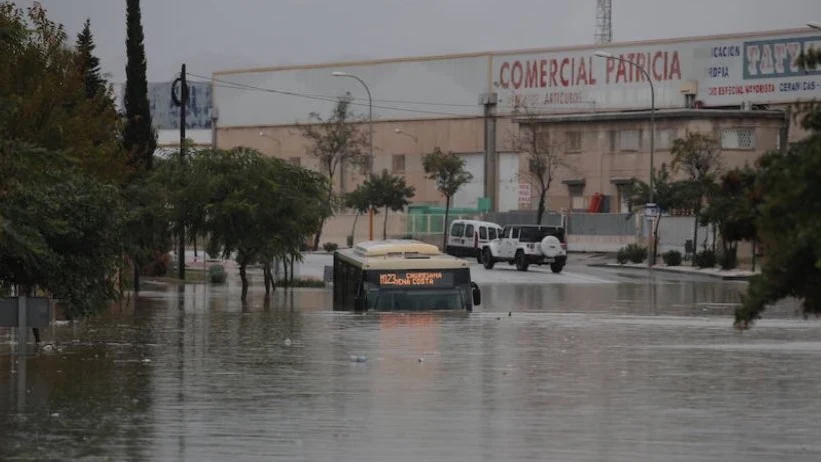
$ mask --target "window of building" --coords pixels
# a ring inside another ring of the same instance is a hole
[[[639,151],[641,147],[641,130],[622,130],[618,133],[619,141],[619,151]]]
[[[660,150],[668,150],[672,148],[673,142],[676,136],[676,131],[673,129],[657,129],[655,137],[655,149]]]
[[[403,173],[405,170],[405,154],[392,155],[392,171],[395,173]]]
[[[568,153],[577,153],[582,151],[582,132],[578,131],[572,131],[566,133],[567,139],[567,146],[566,148]]]
[[[584,184],[574,184],[572,185],[568,185],[568,191],[571,201],[571,209],[576,210],[586,210],[587,206],[586,198],[583,196],[584,190]]]
[[[755,130],[752,128],[731,128],[721,130],[721,143],[722,149],[727,149],[748,150],[755,149]]]
[[[290,163],[295,166],[301,166],[301,158],[299,157],[290,157],[289,160]]]

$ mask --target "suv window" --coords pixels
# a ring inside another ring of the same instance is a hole
[[[518,239],[520,234],[520,232],[519,228],[513,228],[512,231],[512,238],[514,239]]]
[[[474,227],[472,224],[468,224],[465,229],[464,236],[468,238],[473,238],[474,236]]]
[[[510,238],[511,233],[511,229],[510,227],[506,227],[503,229],[502,236],[504,238]]]
[[[465,225],[462,223],[456,223],[452,225],[451,236],[456,237],[461,237],[464,235],[464,231]]]
[[[565,238],[564,228],[545,226],[538,227],[536,226],[530,226],[528,227],[522,227],[521,232],[520,241],[525,242],[538,242],[548,235],[553,235],[563,243]]]
[[[487,240],[487,228],[483,226],[482,225],[479,229],[479,236],[480,240]]]
[[[488,231],[488,239],[491,240],[495,240],[497,237],[497,230],[494,228],[489,228]]]

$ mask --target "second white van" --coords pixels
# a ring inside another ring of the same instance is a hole
[[[447,244],[446,253],[453,256],[476,258],[479,263],[482,263],[481,256],[481,249],[491,241],[502,235],[502,227],[495,223],[483,221],[457,219],[452,222],[450,227]]]

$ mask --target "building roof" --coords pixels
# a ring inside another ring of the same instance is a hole
[[[385,64],[399,62],[443,60],[478,57],[538,53],[564,52],[591,49],[600,49],[605,50],[612,48],[680,43],[681,42],[730,40],[751,37],[763,37],[797,33],[806,34],[807,28],[786,29],[728,34],[694,36],[652,40],[617,42],[606,44],[592,44],[556,47],[544,47],[502,50],[493,50],[473,52],[405,57],[383,58],[364,60],[343,61],[276,66],[217,70],[213,72],[214,76],[220,75],[295,70],[353,66],[359,66]]]

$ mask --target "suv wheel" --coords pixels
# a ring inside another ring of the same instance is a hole
[[[516,265],[516,269],[520,271],[527,271],[529,265],[526,260],[524,252],[522,250],[518,250],[515,256],[514,260]]]
[[[562,271],[564,264],[560,263],[551,263],[550,267],[552,272],[555,273],[559,273]]]
[[[481,257],[481,261],[485,268],[489,270],[493,269],[495,262],[491,253],[490,248],[486,248],[483,249]]]

